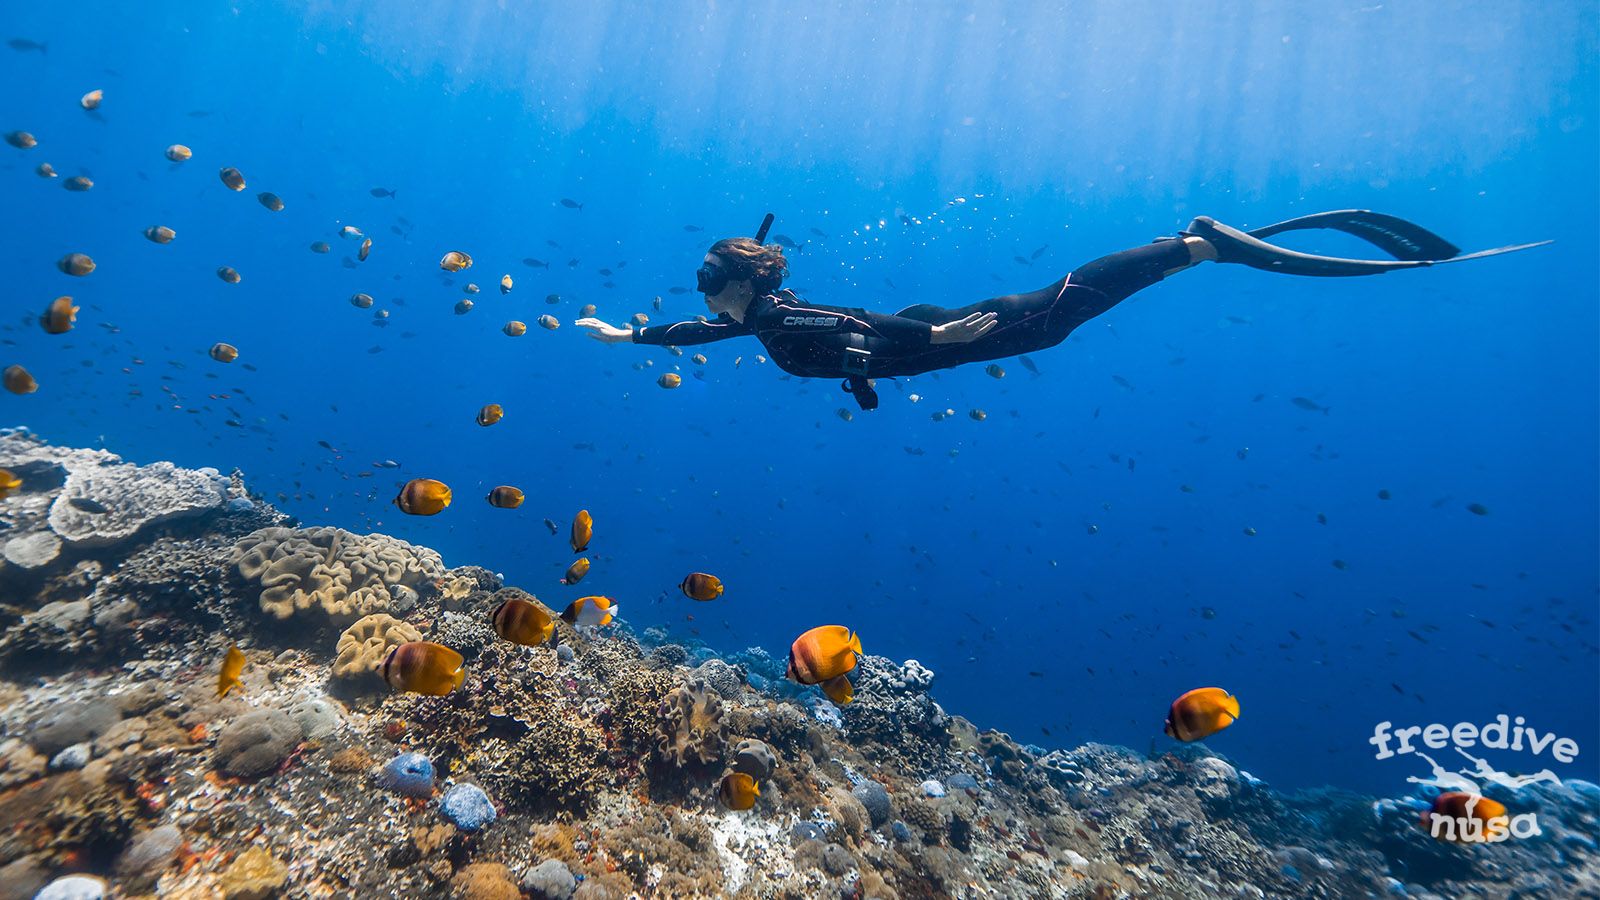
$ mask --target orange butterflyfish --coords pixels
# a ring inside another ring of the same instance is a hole
[[[825,695],[834,703],[841,706],[849,704],[854,698],[853,686],[846,675],[839,675],[822,683],[821,687]]]
[[[554,620],[539,604],[519,598],[511,598],[500,604],[492,614],[493,627],[497,635],[508,641],[527,646],[537,646],[549,640],[554,632]]]
[[[561,615],[562,620],[571,625],[606,625],[611,623],[619,610],[618,604],[610,598],[602,596],[590,596],[579,598],[568,605]]]
[[[1172,702],[1163,732],[1179,741],[1190,742],[1210,736],[1230,726],[1240,715],[1240,705],[1239,700],[1223,689],[1215,687],[1206,687],[1188,691]]]
[[[472,266],[474,260],[467,254],[460,251],[449,251],[441,259],[440,266],[443,270],[454,272],[463,270]]]
[[[586,557],[580,557],[571,564],[560,581],[567,585],[575,585],[581,581],[589,571],[591,566],[590,560]]]
[[[503,408],[498,404],[491,403],[482,407],[478,413],[476,419],[478,425],[487,427],[497,423],[503,418]]]
[[[6,390],[14,394],[22,395],[35,392],[38,388],[38,384],[35,378],[21,365],[13,365],[4,369],[3,373],[0,373],[0,378]]]
[[[713,575],[705,573],[696,572],[687,575],[679,585],[681,591],[691,599],[704,602],[713,600],[721,596],[724,592],[724,587],[720,579]]]
[[[796,638],[790,649],[786,676],[792,680],[802,684],[815,685],[843,675],[855,668],[862,649],[859,637],[843,625],[827,625],[813,628]]]
[[[517,320],[511,320],[502,329],[506,335],[516,337],[524,335],[527,330],[525,323]]]
[[[223,342],[218,342],[210,349],[209,354],[214,360],[225,363],[230,363],[238,357],[238,349],[233,345]]]
[[[465,679],[464,660],[459,653],[443,645],[427,641],[411,641],[395,647],[384,660],[379,671],[384,680],[395,690],[433,696],[443,696],[458,688]]]
[[[62,334],[72,329],[79,307],[73,305],[73,298],[69,296],[61,296],[52,301],[41,318],[41,323],[45,331],[50,334]]]
[[[218,676],[217,689],[217,698],[223,698],[233,689],[241,684],[240,676],[246,661],[245,654],[235,645],[231,645],[225,656]]]
[[[519,489],[512,486],[502,485],[494,488],[487,496],[487,501],[494,507],[506,509],[514,509],[520,507],[524,500],[524,493]]]
[[[1453,839],[1459,842],[1470,842],[1473,834],[1482,835],[1481,840],[1491,840],[1493,820],[1500,819],[1499,825],[1502,832],[1508,823],[1507,808],[1497,801],[1482,796],[1453,791],[1443,793],[1434,798],[1429,810],[1423,812],[1420,819],[1422,827],[1441,840]],[[1434,816],[1455,820],[1450,827],[1433,830]]]
[[[433,479],[417,478],[407,482],[393,501],[402,512],[413,515],[436,515],[451,504],[451,489],[442,482]]]
[[[236,192],[245,190],[246,182],[244,177],[240,170],[234,167],[224,167],[219,172],[219,177],[226,187]]]
[[[575,553],[581,553],[586,550],[592,538],[593,532],[593,519],[588,510],[580,510],[575,516],[571,526],[570,539],[570,545]]]
[[[752,809],[759,794],[759,786],[750,774],[742,772],[729,772],[722,777],[718,787],[718,796],[721,803],[730,810],[741,811]]]

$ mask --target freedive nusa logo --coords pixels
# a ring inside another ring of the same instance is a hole
[[[1525,838],[1541,834],[1535,813],[1511,814],[1503,804],[1483,796],[1483,783],[1498,785],[1514,793],[1531,784],[1542,781],[1561,786],[1561,780],[1548,767],[1532,775],[1512,775],[1498,770],[1486,760],[1465,751],[1477,747],[1543,755],[1547,749],[1554,760],[1567,765],[1576,759],[1581,749],[1574,740],[1528,726],[1524,717],[1501,714],[1483,726],[1463,721],[1451,726],[1433,724],[1395,729],[1392,721],[1379,722],[1368,742],[1378,749],[1375,755],[1378,760],[1413,754],[1428,762],[1431,777],[1408,776],[1407,782],[1435,787],[1442,791],[1420,821],[1433,837],[1441,840],[1472,843],[1495,843],[1512,837]],[[1412,743],[1415,739],[1430,750],[1452,749],[1473,765],[1451,771]]]

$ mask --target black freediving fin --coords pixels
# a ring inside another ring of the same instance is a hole
[[[1540,246],[1553,242],[1543,241],[1496,248],[1463,255],[1454,244],[1420,226],[1400,218],[1364,210],[1341,210],[1308,215],[1245,232],[1203,216],[1195,219],[1183,234],[1203,237],[1217,249],[1219,261],[1242,264],[1270,271],[1307,276],[1340,277],[1381,274],[1391,271],[1487,257]],[[1264,239],[1281,233],[1309,229],[1333,229],[1363,239],[1392,256],[1394,260],[1361,260],[1302,253],[1270,244]]]

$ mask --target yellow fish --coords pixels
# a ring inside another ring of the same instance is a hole
[[[561,613],[561,618],[571,625],[606,625],[612,622],[619,609],[618,604],[610,598],[602,596],[591,596],[576,599]]]
[[[679,585],[681,591],[688,597],[697,601],[712,601],[724,594],[724,587],[720,579],[713,575],[705,573],[696,572],[687,575]]]
[[[73,305],[73,298],[69,296],[61,296],[52,301],[41,318],[41,323],[45,331],[50,334],[62,334],[72,329],[76,315],[80,308]]]
[[[500,289],[502,294],[509,294],[513,288],[513,280],[511,275],[505,273],[500,281]]]
[[[13,491],[21,487],[22,483],[21,479],[9,470],[4,469],[0,469],[0,499],[5,499]]]
[[[575,553],[581,553],[586,550],[593,536],[593,519],[588,510],[580,510],[572,522],[570,536],[570,545]]]
[[[789,654],[786,676],[800,684],[819,684],[843,675],[857,667],[857,657],[862,651],[859,637],[843,625],[825,625],[808,630],[793,642]]]
[[[474,260],[467,254],[460,251],[449,251],[441,259],[440,266],[443,270],[454,272],[461,271],[472,266]]]
[[[209,354],[214,360],[225,363],[230,363],[238,357],[238,349],[233,345],[223,342],[218,342],[210,349]]]
[[[580,582],[590,569],[591,565],[588,557],[581,557],[570,565],[560,583],[568,585],[574,585]]]
[[[525,646],[537,646],[549,640],[554,634],[554,620],[540,605],[520,598],[513,598],[505,601],[493,611],[492,620],[495,632],[503,639]]]
[[[463,657],[451,648],[429,641],[411,641],[392,649],[381,665],[379,671],[384,680],[395,690],[433,696],[444,696],[457,688],[463,683],[465,675]]]
[[[1186,692],[1172,703],[1164,728],[1164,733],[1180,741],[1189,742],[1202,739],[1229,727],[1240,716],[1240,704],[1237,698],[1218,687],[1205,687]]]
[[[848,704],[853,701],[853,686],[846,675],[840,675],[822,683],[821,687],[824,693],[834,703],[841,706]]]
[[[225,656],[218,676],[217,697],[222,699],[233,689],[241,684],[240,676],[246,661],[245,654],[235,645],[231,645]]]
[[[393,502],[402,512],[413,515],[435,515],[449,506],[452,498],[450,488],[442,482],[433,479],[417,478],[407,482]]]
[[[477,424],[486,427],[498,423],[503,417],[503,408],[498,404],[488,404],[481,408],[476,418]]]
[[[738,811],[750,810],[759,794],[759,787],[750,774],[742,772],[729,772],[723,776],[719,784],[718,791],[719,800],[728,809]]]
[[[494,507],[506,509],[514,509],[520,507],[524,501],[524,493],[516,487],[502,485],[495,488],[487,495],[487,501]]]

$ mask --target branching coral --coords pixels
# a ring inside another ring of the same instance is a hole
[[[415,600],[417,588],[442,575],[444,567],[436,552],[380,534],[362,536],[333,527],[302,529],[275,527],[255,531],[236,542],[232,560],[240,576],[260,586],[260,609],[282,620],[309,610],[341,623],[376,612],[402,611]]]

